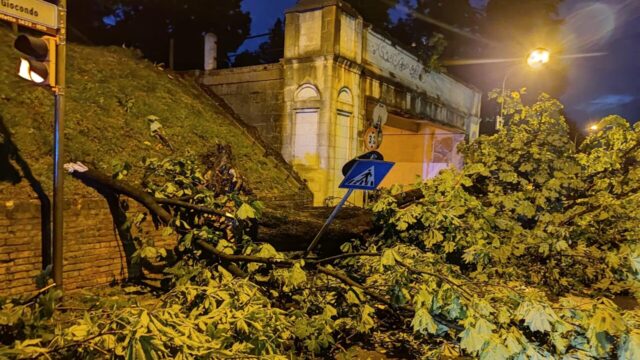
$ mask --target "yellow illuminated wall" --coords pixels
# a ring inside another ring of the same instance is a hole
[[[286,12],[284,57],[281,61],[283,69],[283,108],[280,129],[282,137],[281,153],[307,183],[314,196],[314,205],[335,204],[346,191],[338,188],[343,178],[342,167],[349,160],[365,152],[362,135],[371,124],[372,118],[367,115],[369,106],[384,103],[397,114],[385,125],[383,142],[380,150],[387,159],[397,163],[382,185],[413,184],[419,179],[425,179],[448,165],[450,156],[438,146],[440,156],[445,162],[433,164],[434,147],[438,142],[436,134],[454,132],[414,119],[403,118],[414,108],[417,101],[407,90],[383,79],[394,77],[386,73],[392,65],[384,55],[388,50],[407,59],[408,55],[379,38],[371,44],[364,39],[373,39],[362,18],[342,0],[309,0],[300,2]],[[358,190],[349,202],[362,205],[363,193]],[[369,53],[373,63],[365,61],[364,53]],[[457,98],[457,92],[450,92],[449,97]],[[448,144],[446,139],[438,144]],[[447,85],[443,89],[455,88]]]
[[[436,176],[441,170],[450,166],[460,166],[460,159],[454,148],[464,139],[464,135],[447,129],[425,124],[416,124],[415,131],[389,126],[383,126],[383,141],[379,150],[387,161],[396,162],[395,166],[387,176],[381,186],[388,187],[394,184],[407,185],[412,185],[419,181]]]

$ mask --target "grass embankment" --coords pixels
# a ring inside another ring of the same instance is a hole
[[[264,156],[264,151],[193,83],[140,58],[135,51],[118,47],[94,47],[71,44],[68,52],[66,126],[65,132],[66,150],[65,161],[81,161],[111,173],[115,163],[130,162],[135,168],[143,157],[164,157],[171,154],[170,150],[151,134],[148,116],[156,116],[162,127],[162,131],[179,156],[188,153],[202,154],[212,149],[216,142],[230,144],[234,153],[236,165],[252,189],[261,197],[293,194],[297,187],[277,160]],[[0,199],[22,197],[29,192],[31,187],[25,179],[26,172],[30,171],[47,192],[51,187],[53,112],[53,101],[50,91],[35,86],[17,77],[18,54],[13,48],[14,34],[0,23]],[[69,195],[83,193],[82,184],[68,178],[67,189]]]

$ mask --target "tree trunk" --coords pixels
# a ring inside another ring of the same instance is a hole
[[[270,243],[279,251],[304,251],[309,245],[333,210],[333,208],[325,207],[305,207],[301,208],[267,208],[258,224],[257,240]],[[372,213],[368,210],[356,207],[344,207],[320,240],[319,250],[323,253],[336,253],[342,244],[353,239],[364,240],[371,232],[374,226]]]
[[[322,226],[333,209],[327,207],[313,208],[315,207],[289,208],[281,207],[279,208],[268,208],[263,211],[263,215],[258,222],[253,236],[255,241],[271,243],[278,251],[302,251],[306,249]],[[163,223],[169,223],[173,217],[166,207],[180,207],[215,215],[233,217],[220,211],[178,200],[170,199],[156,199],[139,187],[120,180],[115,179],[94,169],[88,169],[80,164],[67,164],[66,167],[74,177],[91,187],[124,195],[138,202],[144,206]],[[353,239],[363,240],[373,228],[372,213],[365,209],[354,207],[347,207],[341,211],[320,242],[319,253],[336,253],[342,244]]]

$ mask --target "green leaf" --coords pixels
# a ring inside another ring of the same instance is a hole
[[[362,291],[358,288],[350,287],[346,293],[345,297],[346,297],[347,302],[350,304],[360,304],[363,297]]]
[[[412,321],[413,331],[421,333],[425,335],[428,334],[434,334],[438,331],[438,327],[435,321],[427,309],[421,308],[416,312]]]
[[[236,217],[242,220],[251,219],[257,218],[256,217],[256,210],[246,203],[243,203],[237,211],[236,213]]]
[[[635,360],[640,359],[640,330],[635,330],[629,334],[625,334],[621,339],[620,344],[618,348],[618,359],[623,360]]]
[[[357,330],[364,333],[368,331],[375,326],[375,322],[371,315],[375,312],[373,308],[366,304],[361,307],[360,318],[358,322]]]
[[[396,265],[396,261],[395,254],[393,249],[387,249],[382,253],[381,260],[381,265],[384,266],[394,266]]]
[[[333,317],[337,315],[337,311],[333,306],[326,304],[323,311],[323,316],[326,320],[330,320]]]
[[[561,335],[561,334],[556,333],[552,333],[551,336],[551,340],[558,354],[564,354],[566,351],[569,345],[569,340]]]
[[[78,341],[82,340],[88,336],[90,329],[91,328],[87,325],[82,324],[84,325],[76,325],[72,326],[68,329],[68,333],[70,334],[72,340],[77,341]]]
[[[617,311],[604,305],[599,305],[590,322],[589,331],[598,332],[606,332],[614,336],[621,334],[626,328],[623,319]]]
[[[510,356],[520,353],[523,349],[522,345],[521,345],[520,341],[523,337],[519,330],[513,327],[507,334],[505,338],[504,343],[507,348],[508,352]]]
[[[526,325],[533,331],[550,332],[552,329],[551,323],[554,319],[546,310],[543,306],[537,303],[533,303],[523,302],[517,311],[517,317],[524,320]]]
[[[445,310],[447,314],[450,319],[456,319],[462,317],[465,311],[465,310],[458,297],[455,297],[446,305]]]
[[[443,241],[444,237],[440,231],[433,229],[431,229],[427,231],[427,235],[425,239],[425,245],[426,245],[430,247],[434,245]]]
[[[492,336],[488,344],[480,354],[480,360],[505,360],[509,358],[511,354],[507,347],[501,343],[499,337],[495,336]]]
[[[520,360],[557,360],[547,352],[544,351],[540,352],[539,350],[532,346],[528,346],[525,352],[519,354],[519,356],[515,359]]]
[[[495,329],[495,326],[484,319],[480,318],[476,323],[474,327],[467,327],[460,335],[461,339],[460,346],[464,349],[471,353],[475,353],[481,350],[485,343],[490,340],[492,334],[492,330]]]
[[[629,255],[629,258],[630,264],[636,276],[636,279],[640,280],[640,253],[634,253],[636,254]]]
[[[307,280],[307,277],[305,271],[301,268],[300,263],[297,263],[290,269],[287,283],[293,287],[296,287],[303,283]]]
[[[624,322],[619,313],[604,305],[599,305],[589,322],[589,327],[586,334],[592,349],[592,353],[597,356],[605,356],[610,353],[613,347],[615,339],[614,336],[618,335],[626,329]]]

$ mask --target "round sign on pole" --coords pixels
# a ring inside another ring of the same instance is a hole
[[[381,129],[371,127],[366,130],[364,134],[364,145],[366,150],[371,151],[376,150],[380,147],[382,140],[382,133]]]
[[[382,126],[386,124],[388,116],[387,106],[382,103],[378,103],[374,109],[372,114],[373,118],[372,121],[373,127],[377,128],[381,128]]]
[[[384,157],[383,156],[380,152],[376,151],[370,151],[357,157],[353,159],[348,162],[343,166],[342,171],[343,176],[346,176],[358,160],[373,160],[384,161]]]

